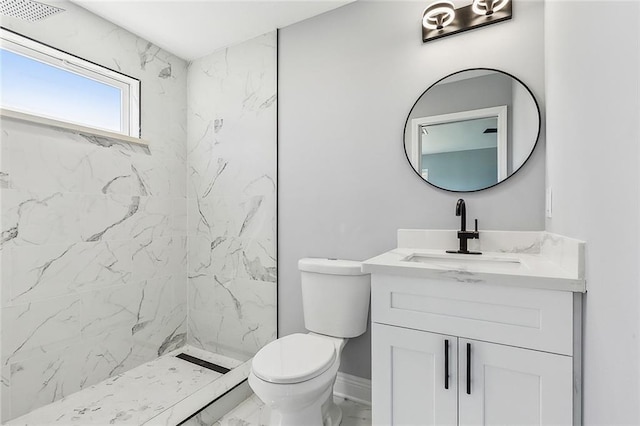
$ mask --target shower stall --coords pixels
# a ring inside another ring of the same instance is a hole
[[[17,119],[4,111],[0,118],[0,224],[2,235],[0,250],[1,352],[2,365],[0,395],[2,422],[89,424],[93,422],[179,424],[229,391],[245,396],[249,360],[263,345],[276,338],[277,298],[276,245],[276,34],[272,32],[189,63],[68,1],[53,3],[59,11],[34,22],[8,14],[5,5],[29,1],[2,2],[2,26],[18,34],[140,80],[140,136],[150,144],[145,146],[71,127],[51,125],[23,117]],[[60,108],[65,106],[64,90],[60,87]],[[217,408],[207,414],[215,418]]]

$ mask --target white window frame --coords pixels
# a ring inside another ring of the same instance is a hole
[[[140,128],[140,81],[136,79],[111,70],[104,67],[41,43],[5,29],[1,27],[0,38],[0,47],[7,50],[47,64],[117,88],[121,90],[121,129],[115,133],[139,139],[141,135]],[[111,129],[104,129],[85,123],[77,123],[58,117],[48,117],[32,111],[26,111],[14,110],[3,105],[3,112],[16,113],[20,115],[27,115],[44,118],[48,122],[55,121],[98,130],[102,132],[115,132]]]

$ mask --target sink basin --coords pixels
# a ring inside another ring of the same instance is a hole
[[[519,265],[521,262],[519,258],[515,257],[510,257],[479,255],[450,254],[416,253],[413,253],[402,260],[409,262],[428,263],[454,265],[472,265],[481,266],[479,265],[504,266]]]

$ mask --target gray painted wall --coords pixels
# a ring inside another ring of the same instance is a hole
[[[501,74],[491,74],[437,85],[429,90],[427,94],[416,105],[409,115],[411,119],[418,117],[429,116],[504,105],[511,107],[512,97],[512,80],[509,76]]]
[[[518,77],[530,87],[540,103],[544,107],[544,5],[540,2],[516,1],[513,20],[425,44],[421,42],[420,21],[425,4],[416,2],[357,2],[281,30],[279,42],[279,336],[304,331],[298,264],[298,258],[313,256],[363,260],[395,247],[397,228],[453,229],[459,226],[453,207],[460,194],[436,189],[423,182],[410,167],[405,156],[402,138],[405,120],[414,102],[426,88],[445,75],[465,68],[486,67],[501,69]],[[478,217],[480,229],[539,230],[544,229],[544,144],[539,144],[530,162],[506,182],[488,190],[462,195],[467,201],[469,220]],[[366,378],[370,377],[370,337],[368,333],[349,342],[344,351],[341,371]]]
[[[469,188],[468,182],[474,182],[474,187],[481,188],[491,186],[497,182],[497,148],[487,148],[481,149],[460,151],[423,155],[422,160],[422,167],[428,169],[429,177],[429,182],[439,187],[452,189]]]
[[[511,127],[511,131],[509,135],[512,141],[528,141],[533,142],[538,129],[538,122],[530,117],[536,117],[538,113],[535,105],[531,100],[530,95],[524,86],[514,80],[512,83],[512,99],[514,107],[509,112],[509,124]],[[512,143],[509,147],[509,171],[518,169],[526,160],[531,152],[531,146],[526,143]]]
[[[640,2],[582,1],[580,2],[548,2],[545,20],[546,58],[546,76],[548,100],[548,184],[553,190],[553,213],[546,226],[550,231],[586,240],[586,265],[587,293],[584,298],[583,349],[583,416],[585,425],[640,425],[640,279],[638,238],[640,234],[640,152],[638,143],[640,136]],[[596,34],[583,24],[595,20],[617,23],[604,32]]]

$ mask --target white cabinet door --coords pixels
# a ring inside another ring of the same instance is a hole
[[[460,338],[458,343],[459,347],[459,415],[460,425],[572,425],[572,357],[465,339]]]
[[[457,338],[449,336],[373,323],[372,328],[372,375],[373,425],[418,425],[422,426],[433,425],[457,425]],[[445,348],[448,344],[448,381],[445,377]]]

